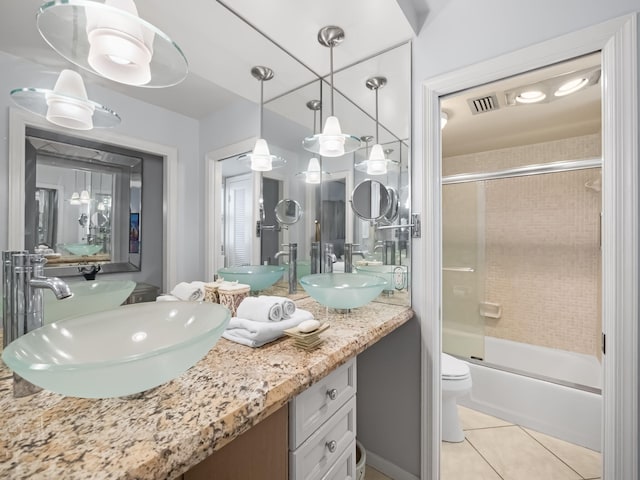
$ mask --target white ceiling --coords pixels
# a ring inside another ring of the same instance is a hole
[[[573,94],[545,103],[510,106],[506,105],[504,92],[514,88],[530,85],[568,73],[600,65],[600,53],[585,56],[460,92],[445,98],[441,102],[441,108],[449,114],[449,121],[442,132],[443,156],[447,157],[520,145],[531,144],[596,133],[601,131],[601,83],[587,87]],[[467,101],[472,99],[496,93],[500,109],[473,115]]]
[[[320,2],[277,0],[273,1],[237,0],[223,2],[210,0],[186,0],[178,1],[136,0],[139,15],[165,32],[181,47],[189,62],[189,75],[183,83],[168,89],[144,89],[116,84],[89,74],[85,75],[85,82],[102,84],[131,96],[169,109],[200,120],[241,97],[257,102],[259,98],[259,87],[249,70],[256,65],[267,65],[275,71],[274,79],[265,83],[265,99],[272,98],[312,81],[317,74],[326,75],[329,70],[329,50],[317,42],[317,32],[321,27],[331,24],[340,26],[346,30],[346,39],[335,51],[335,69],[355,63],[387,48],[411,39],[413,32],[396,0],[324,0]],[[42,2],[38,0],[3,0],[0,9],[0,50],[37,62],[49,69],[67,68],[69,64],[43,41],[36,29],[35,15]],[[281,48],[266,38],[276,42]]]

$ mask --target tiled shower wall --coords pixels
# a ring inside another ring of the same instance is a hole
[[[599,240],[601,193],[584,185],[600,178],[600,168],[486,181],[484,187],[484,222],[485,236],[484,265],[478,265],[478,275],[484,275],[484,301],[502,304],[502,314],[500,319],[485,319],[485,335],[531,344],[599,356],[599,344],[601,328],[600,301],[600,283],[601,273]],[[519,166],[566,160],[592,158],[601,156],[600,134],[551,142],[447,158],[443,161],[443,175],[466,172],[491,171]],[[452,209],[445,205],[445,215]],[[458,208],[465,208],[462,201]]]

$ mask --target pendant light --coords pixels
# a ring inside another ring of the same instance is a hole
[[[80,199],[80,204],[89,204],[91,199],[89,192],[87,189],[86,172],[83,175],[85,188],[80,194],[79,200]]]
[[[376,143],[372,148],[367,163],[367,175],[382,175],[387,173],[387,161],[382,147],[379,142],[378,99],[378,93],[379,89],[385,86],[388,80],[385,77],[380,76],[378,77],[373,77],[367,80],[366,83],[366,87],[375,92],[375,115],[376,137]]]
[[[103,182],[103,175],[104,174],[100,173],[100,185],[99,192],[103,197],[102,201],[98,202],[97,209],[99,211],[104,211],[105,209],[104,198],[103,187],[102,188]]]
[[[272,79],[274,75],[273,69],[263,66],[254,66],[251,70],[252,76],[260,81],[259,139],[257,139],[252,153],[240,156],[238,160],[250,163],[251,170],[256,171],[268,171],[283,166],[287,162],[283,159],[270,153],[268,145],[266,141],[263,137],[263,120],[264,82]]]
[[[90,130],[94,128],[104,128],[116,126],[121,122],[118,114],[108,108],[88,99],[86,89],[81,75],[72,70],[66,69],[60,73],[53,89],[27,87],[14,89],[10,93],[11,98],[16,104],[56,125],[75,130]]]
[[[139,17],[136,5],[133,0],[105,0],[104,3],[88,0],[60,0],[44,2],[37,14],[37,27],[44,40],[57,52],[66,59],[82,68],[114,81],[129,85],[149,87],[164,87],[174,85],[180,82],[186,77],[188,69],[187,61],[182,51],[166,34],[153,25]]]
[[[320,163],[318,157],[312,157],[309,161],[306,171],[298,173],[297,176],[301,176],[304,177],[305,182],[309,184],[321,184],[322,174],[327,175],[327,173],[321,171]],[[307,108],[313,112],[313,134],[315,135],[317,124],[316,122],[317,112],[321,110],[321,104],[320,100],[311,100],[306,103]]]
[[[74,185],[75,189],[71,196],[69,201],[70,205],[79,205],[81,204],[80,199],[80,195],[77,190],[77,174],[78,174],[77,170],[74,171],[75,177],[75,181]]]
[[[330,49],[330,83],[331,115],[326,120],[322,134],[316,134],[303,140],[303,147],[307,150],[322,156],[331,157],[338,157],[356,150],[361,146],[359,138],[351,135],[342,133],[338,118],[334,114],[334,95],[333,72],[333,48],[344,40],[344,32],[340,27],[334,26],[326,26],[319,31],[318,36],[318,40],[320,44]]]

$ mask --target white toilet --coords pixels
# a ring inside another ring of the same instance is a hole
[[[456,398],[471,391],[472,383],[469,366],[466,362],[457,359],[447,354],[441,353],[442,403],[442,440],[449,442],[462,442],[465,438],[464,433],[461,427],[458,415]]]

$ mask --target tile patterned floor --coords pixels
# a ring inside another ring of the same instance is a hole
[[[441,480],[599,480],[601,473],[601,457],[600,453],[581,447],[464,407],[459,407],[460,420],[465,431],[466,441],[459,443],[442,442],[441,457]]]

